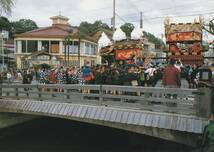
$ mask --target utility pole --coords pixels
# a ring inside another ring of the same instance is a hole
[[[69,68],[70,64],[70,58],[69,60],[70,56],[70,51],[71,41],[69,36],[68,38],[67,42],[68,40],[67,45],[67,55],[68,53],[67,58],[67,65]]]
[[[140,12],[140,28],[143,29],[143,12]]]
[[[4,63],[5,65],[4,60],[4,40],[3,31],[1,34],[1,49],[2,53],[1,51],[2,59],[2,66],[3,68],[1,69],[4,69]]]
[[[66,58],[67,50],[67,42],[65,37],[64,46],[64,66],[67,66],[67,60],[66,62],[67,56]]]
[[[80,36],[79,34],[78,41],[78,66],[80,70],[81,67],[81,63],[80,59],[81,61],[80,57],[81,53],[80,55],[80,48],[81,44],[80,46],[81,40]]]
[[[113,0],[113,16],[112,20],[113,28],[113,34],[115,30],[116,18],[116,0]]]

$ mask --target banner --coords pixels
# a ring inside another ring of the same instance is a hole
[[[179,33],[172,33],[167,35],[166,40],[167,42],[171,42],[186,41],[200,41],[202,40],[201,35],[201,33],[193,32],[183,32]]]
[[[141,49],[128,49],[126,50],[116,50],[115,52],[115,56],[116,60],[125,60],[129,59],[134,56],[139,56],[140,50]]]

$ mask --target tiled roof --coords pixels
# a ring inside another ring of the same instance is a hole
[[[16,34],[15,37],[23,37],[30,38],[28,37],[39,38],[65,38],[71,31],[71,34],[70,34],[72,38],[78,38],[78,31],[79,31],[77,27],[73,27],[69,25],[57,24],[55,24],[49,27],[41,28],[30,31],[20,34]],[[86,37],[80,38],[82,39],[94,42],[96,43],[97,42],[94,38],[89,36],[84,36]]]
[[[143,47],[143,42],[142,42],[139,40],[122,40],[124,41],[117,42],[112,45],[113,46],[108,46],[104,48],[101,49],[100,52],[101,55],[106,55],[113,52],[115,50],[130,49],[142,49]]]
[[[68,31],[64,28],[66,27],[62,28],[61,26],[52,26],[50,27],[42,28],[34,30],[20,34],[15,35],[15,37],[66,37],[64,36],[68,35]]]
[[[168,25],[164,28],[166,28],[166,34],[176,33],[181,32],[197,32],[202,33],[202,28],[200,23],[190,23],[182,24],[184,23],[180,23],[178,24],[172,24]]]

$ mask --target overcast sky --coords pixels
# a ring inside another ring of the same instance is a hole
[[[161,34],[165,32],[164,31],[163,24],[164,16],[173,16],[172,19],[173,22],[192,22],[194,18],[202,14],[205,18],[209,18],[214,16],[214,0],[116,0],[116,9],[117,17],[116,19],[117,27],[126,22],[132,23],[136,26],[139,26],[140,12],[141,11],[143,12],[144,24],[144,30],[152,33],[161,38]],[[31,19],[35,21],[39,27],[49,26],[51,23],[50,17],[57,15],[61,12],[61,15],[69,17],[70,19],[69,21],[71,25],[79,25],[80,22],[84,21],[93,22],[96,20],[102,20],[110,25],[112,14],[113,0],[15,0],[15,4],[12,11],[11,17],[8,18],[11,20],[18,20],[22,18]]]

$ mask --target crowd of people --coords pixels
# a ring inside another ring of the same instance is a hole
[[[168,66],[159,64],[155,64],[151,63],[146,66],[143,64],[127,63],[125,64],[115,63],[111,65],[100,65],[92,66],[86,65],[80,68],[74,67],[68,67],[66,68],[62,66],[61,67],[49,69],[45,68],[41,68],[37,70],[32,69],[22,70],[14,70],[6,71],[0,74],[0,80],[7,80],[9,83],[13,81],[21,82],[24,84],[79,84],[91,84],[114,85],[139,86],[159,87],[166,86],[188,88],[197,88],[197,84],[199,75],[198,70],[199,67],[196,65],[183,65],[180,60],[171,59]]]

